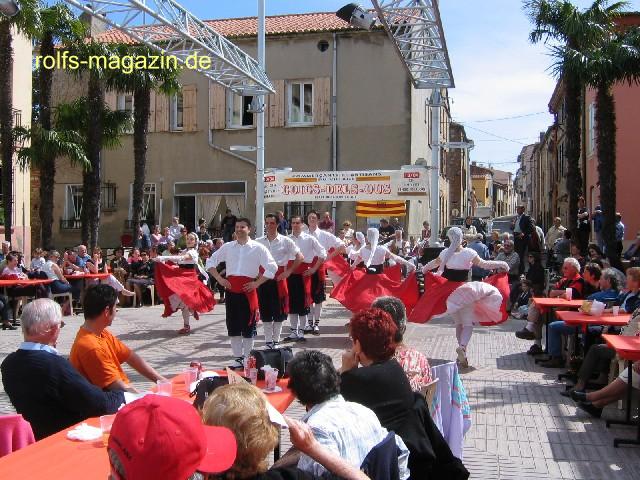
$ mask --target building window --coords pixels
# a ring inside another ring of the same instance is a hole
[[[149,226],[153,226],[155,224],[156,216],[156,183],[145,183],[143,189],[142,210],[140,220],[141,222],[145,221]],[[131,219],[133,215],[133,184],[130,184],[129,200],[129,219]]]
[[[288,94],[288,113],[289,111],[288,122],[289,125],[309,125],[313,124],[313,83],[309,81],[298,81],[289,83]]]
[[[127,94],[118,94],[116,100],[116,109],[119,111],[124,111],[128,113],[133,116],[133,95]],[[127,133],[133,133],[133,125],[130,130],[127,131]]]
[[[284,214],[286,219],[290,220],[292,216],[300,215],[306,223],[306,218],[308,214],[312,209],[312,202],[289,202],[284,204]]]
[[[183,93],[179,92],[172,97],[171,102],[171,130],[176,131],[182,131],[184,126],[183,119],[183,114],[184,110],[183,105]]]
[[[80,184],[70,184],[66,185],[65,194],[64,217],[61,221],[61,229],[76,229],[81,228],[81,220],[83,205],[83,186]],[[113,211],[117,208],[116,197],[117,188],[115,183],[104,183],[101,188],[101,211]]]
[[[254,114],[247,111],[248,110],[254,97],[249,95],[245,96],[236,94],[229,90],[227,99],[228,113],[227,128],[233,128],[254,127]]]

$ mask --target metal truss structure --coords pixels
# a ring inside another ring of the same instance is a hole
[[[189,56],[197,52],[200,57],[207,56],[212,60],[208,69],[199,64],[195,64],[195,69],[214,81],[236,92],[255,95],[273,93],[274,88],[266,74],[256,60],[188,11],[173,0],[91,0],[91,6],[80,0],[65,0],[66,2],[95,17],[124,33],[140,44],[144,44],[165,55],[174,55],[183,65]],[[146,23],[150,18],[152,23]]]
[[[388,35],[392,40],[408,71],[415,87],[420,89],[451,88],[455,86],[438,5],[438,0],[372,0],[379,19]]]

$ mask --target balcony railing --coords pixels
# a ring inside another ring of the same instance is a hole
[[[78,230],[82,228],[82,221],[79,219],[60,219],[60,230]]]

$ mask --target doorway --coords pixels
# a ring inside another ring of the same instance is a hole
[[[189,232],[196,232],[196,213],[195,196],[176,196],[177,206],[177,214],[182,224],[187,228]]]

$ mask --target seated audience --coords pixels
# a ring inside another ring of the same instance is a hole
[[[12,312],[12,308],[9,301],[8,297],[0,294],[0,318],[2,326],[2,330],[14,330],[18,327],[10,321],[10,317]]]
[[[549,345],[548,347],[550,359],[540,364],[547,368],[561,368],[565,366],[565,362],[562,355],[562,335],[574,334],[581,327],[569,326],[563,321],[554,321],[549,324]],[[600,269],[588,264],[585,268],[585,277],[591,269],[593,271],[591,275],[599,277],[599,291],[588,296],[587,300],[605,303],[614,300],[618,297],[617,282],[615,275],[611,271],[607,270],[600,273]]]
[[[110,263],[110,270],[117,280],[124,285],[126,282],[127,277],[129,268],[129,264],[124,256],[124,247],[117,247],[114,251],[114,256]]]
[[[570,247],[570,256],[578,261],[582,270],[586,263],[586,259],[583,255],[578,242],[571,242]]]
[[[46,262],[45,253],[42,248],[36,248],[33,253],[29,271],[33,272],[40,272]]]
[[[599,292],[600,288],[600,280],[602,273],[602,268],[598,265],[594,263],[589,263],[583,266],[582,276],[584,280],[584,284],[583,297],[586,298],[595,293]],[[615,278],[615,274],[613,277]]]
[[[520,267],[520,259],[518,253],[514,251],[514,242],[511,240],[505,240],[503,244],[503,251],[497,254],[495,258],[496,261],[505,261],[509,266],[508,276],[510,285],[519,281]]]
[[[422,353],[415,349],[403,343],[403,337],[406,330],[406,310],[402,301],[394,297],[387,296],[376,299],[371,306],[371,308],[377,308],[389,313],[397,328],[394,340],[396,345],[394,357],[403,369],[408,379],[413,391],[422,392],[425,387],[432,382],[431,369],[427,357]]]
[[[214,474],[226,471],[233,464],[237,450],[235,437],[228,428],[204,426],[196,410],[186,402],[175,398],[155,395],[148,395],[127,405],[119,411],[114,420],[109,437],[107,448],[112,480],[156,479],[161,480],[204,479],[204,476],[193,475],[197,472],[205,474]],[[174,437],[178,441],[171,441]]]
[[[135,297],[139,303],[136,306],[142,307],[143,290],[147,289],[150,285],[154,285],[154,270],[155,264],[149,257],[149,252],[143,250],[140,254],[140,261],[131,264],[130,269],[130,274],[128,282],[128,286],[133,288],[135,292]]]
[[[532,299],[533,295],[531,282],[526,279],[521,281],[520,286],[518,290],[518,295],[513,302],[511,308],[511,314],[514,318],[518,319],[527,318],[530,301]]]
[[[562,265],[565,259],[571,256],[571,252],[572,234],[571,230],[566,229],[563,233],[563,237],[555,243],[554,250],[554,256],[557,264]]]
[[[5,358],[0,367],[4,389],[16,410],[30,423],[36,439],[41,439],[88,418],[116,412],[124,400],[123,390],[103,391],[90,383],[76,371],[66,359],[58,354],[56,346],[61,327],[62,316],[60,306],[50,299],[38,299],[24,306],[22,317],[22,326],[24,341],[15,352],[10,354]]]
[[[318,478],[295,467],[275,467],[268,471],[268,458],[279,441],[279,427],[272,423],[267,407],[267,400],[264,394],[251,384],[234,384],[221,386],[213,391],[204,404],[202,415],[203,420],[206,425],[225,427],[232,431],[236,437],[237,451],[234,463],[224,474],[209,476],[209,480],[224,479],[287,480],[304,480]],[[286,419],[293,446],[319,463],[336,477],[351,480],[363,480],[368,478],[365,474],[342,459],[335,452],[327,450],[315,438],[310,428],[304,424],[291,419]]]
[[[102,279],[101,282],[111,286],[120,294],[131,297],[135,294],[131,291],[126,289],[122,283],[112,274],[109,271],[107,261],[102,255],[102,251],[101,248],[96,246],[93,250],[91,259],[86,262],[86,267],[89,273],[95,274],[102,273],[109,274],[106,278]],[[94,281],[97,283],[98,279]]]
[[[464,479],[468,478],[468,473],[460,461],[452,455],[451,451],[431,418],[423,395],[413,392],[402,368],[393,357],[395,350],[395,335],[398,329],[389,314],[379,309],[371,309],[356,313],[351,319],[349,327],[354,348],[343,352],[341,370],[341,392],[345,400],[359,403],[371,409],[375,412],[383,427],[398,434],[410,450],[409,467],[412,478],[433,478]]]
[[[580,274],[580,266],[578,262],[575,258],[569,257],[564,260],[562,268],[563,276],[554,286],[549,293],[549,297],[554,298],[558,297],[562,298],[566,298],[566,288],[572,288],[572,299],[583,299],[584,281]],[[534,344],[530,349],[528,353],[533,355],[542,353],[541,341],[542,325],[542,314],[533,303],[528,310],[527,319],[527,324],[523,330],[516,332],[516,337],[529,340],[534,340]]]
[[[340,376],[334,367],[330,357],[318,351],[304,351],[298,353],[289,364],[289,387],[299,400],[307,408],[307,413],[302,419],[311,429],[320,444],[337,454],[356,468],[360,468],[368,454],[372,449],[385,440],[389,432],[383,427],[373,411],[360,404],[346,401],[340,394]],[[393,459],[394,470],[399,479],[406,479],[410,476],[407,467],[408,451],[405,445],[399,437],[395,436],[395,441],[398,457]],[[306,454],[302,454],[298,462],[298,468],[311,473],[318,478],[323,478],[327,473],[325,468]]]
[[[52,294],[59,294],[71,292],[73,300],[79,300],[81,291],[80,284],[71,284],[65,277],[62,270],[58,265],[60,258],[59,251],[53,250],[48,253],[48,258],[42,269],[47,278],[53,280],[48,286]],[[67,299],[63,306],[63,310],[70,313],[71,307]]]
[[[106,390],[124,390],[137,393],[136,389],[131,386],[121,364],[126,363],[155,384],[159,380],[165,380],[148,363],[107,330],[115,318],[117,295],[113,288],[103,283],[86,288],[83,303],[85,322],[79,329],[71,349],[69,359],[73,366],[86,378],[95,385]]]

